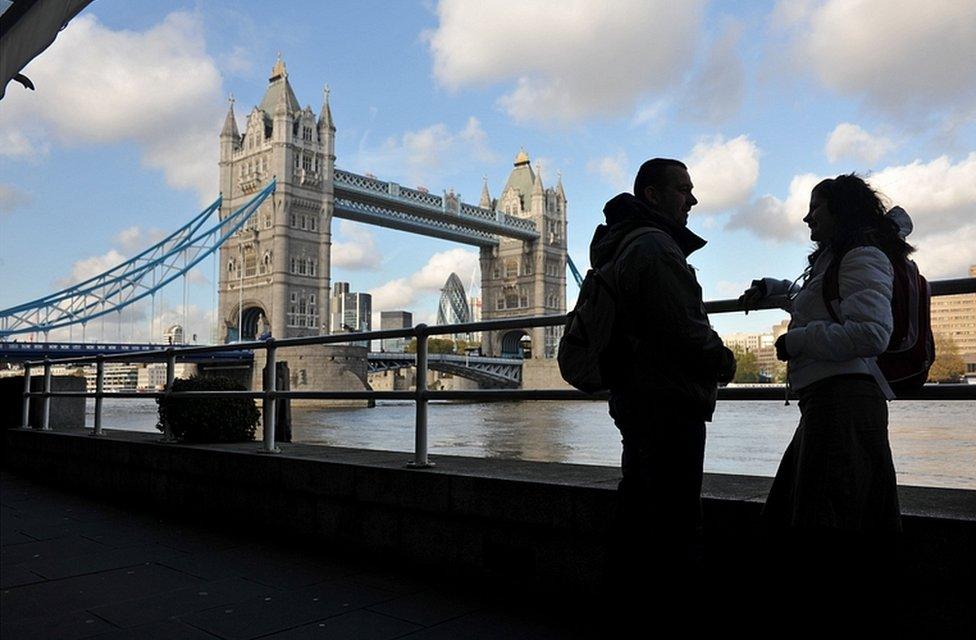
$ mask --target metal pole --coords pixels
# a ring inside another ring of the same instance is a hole
[[[238,333],[237,340],[238,342],[243,341],[243,331],[242,327],[243,309],[243,285],[244,253],[244,248],[242,242],[239,245],[239,258],[238,269],[239,277],[238,290],[239,294],[238,325]]]
[[[42,430],[50,430],[49,420],[50,418],[50,408],[51,396],[50,398],[52,375],[52,368],[48,357],[44,359],[44,381],[42,411]]]
[[[276,348],[273,336],[266,340],[266,363],[264,380],[263,419],[263,453],[276,453],[281,451],[275,445],[276,411],[277,400],[275,396],[276,384]]]
[[[31,376],[30,371],[31,368],[29,364],[24,364],[24,385],[22,417],[22,428],[26,429],[30,428],[29,421],[30,399],[30,380]]]
[[[94,413],[94,425],[92,435],[97,436],[102,435],[103,392],[104,386],[104,355],[98,354],[96,362],[96,389]]]
[[[427,439],[428,415],[427,384],[428,362],[428,337],[426,324],[418,324],[415,329],[417,343],[416,366],[417,375],[416,386],[415,454],[414,459],[408,466],[414,468],[426,468],[434,466],[428,459],[428,444]]]
[[[166,377],[166,381],[165,390],[166,394],[172,393],[175,377],[175,373],[176,355],[173,347],[167,348]],[[163,442],[175,442],[176,440],[167,421],[164,426]]]

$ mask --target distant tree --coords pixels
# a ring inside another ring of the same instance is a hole
[[[933,382],[944,381],[956,381],[965,374],[965,364],[959,353],[958,347],[952,336],[941,334],[935,334],[936,359],[929,372],[928,380]]]
[[[757,357],[755,353],[743,350],[736,347],[733,351],[737,364],[736,373],[732,382],[741,383],[753,383],[759,381],[759,369]]]
[[[455,353],[455,342],[447,338],[436,338],[432,337],[428,339],[428,353],[433,354],[450,354]],[[406,344],[404,349],[406,353],[416,353],[417,349],[417,343],[415,337]]]
[[[775,366],[772,374],[772,378],[773,382],[778,383],[787,383],[787,369],[785,363],[777,362]]]

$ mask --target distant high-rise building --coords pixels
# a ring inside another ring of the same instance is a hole
[[[440,325],[466,323],[471,322],[471,312],[464,288],[457,274],[452,272],[442,288],[438,307],[436,324]],[[455,340],[471,340],[471,333],[459,333],[452,336]]]
[[[381,311],[380,316],[381,323],[380,330],[386,330],[408,328],[413,326],[412,313],[405,311]],[[404,353],[408,338],[390,338],[382,340],[381,349],[383,352],[394,353]]]
[[[784,332],[789,320],[785,320],[774,326],[771,333],[734,333],[721,336],[726,347],[743,352],[755,354],[758,368],[762,376],[774,378],[779,366],[776,356],[774,344],[777,337]]]
[[[976,293],[936,296],[931,299],[931,318],[932,330],[935,335],[951,338],[957,347],[960,355],[966,364],[966,374],[976,374]],[[969,267],[969,277],[976,277],[976,264]]]
[[[371,330],[371,295],[366,293],[350,292],[348,282],[335,282],[331,299],[330,333],[357,332],[363,332]],[[368,341],[353,343],[359,346],[368,346]]]

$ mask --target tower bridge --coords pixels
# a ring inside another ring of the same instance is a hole
[[[533,169],[526,151],[519,151],[504,189],[493,199],[486,180],[478,204],[465,203],[451,190],[439,195],[335,168],[335,126],[326,88],[320,113],[298,104],[283,59],[275,62],[262,100],[247,113],[243,130],[239,129],[232,98],[219,137],[219,198],[180,230],[133,258],[95,278],[0,312],[0,340],[77,325],[84,331],[86,323],[150,297],[179,278],[211,253],[218,252],[218,339],[229,342],[269,335],[281,338],[327,334],[330,311],[332,219],[346,219],[479,247],[483,320],[565,313],[567,198],[560,178],[554,187],[545,187],[538,167]],[[487,358],[522,355],[521,343],[531,340],[533,360],[554,358],[561,327],[546,327],[483,334],[482,353]],[[320,357],[325,376],[335,377],[353,355]]]
[[[331,225],[335,217],[478,247],[481,270],[482,316],[483,320],[565,313],[567,198],[560,178],[554,187],[546,188],[538,168],[533,169],[526,151],[519,152],[507,182],[497,198],[492,197],[486,180],[478,204],[465,203],[452,191],[436,194],[336,168],[335,143],[336,128],[326,88],[321,109],[317,114],[309,106],[301,107],[293,91],[284,62],[277,59],[260,103],[249,111],[243,130],[239,129],[232,100],[220,136],[220,163],[221,215],[227,215],[273,176],[277,182],[276,192],[254,215],[246,228],[223,244],[220,258],[219,313],[225,340],[254,338],[264,331],[281,338],[317,335],[328,331],[331,278]],[[531,340],[533,359],[554,358],[559,336],[558,326],[483,335],[482,352],[487,357],[520,355],[520,341]]]

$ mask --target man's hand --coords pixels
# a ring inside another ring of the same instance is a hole
[[[743,306],[745,313],[748,314],[749,310],[756,308],[756,306],[767,294],[766,282],[762,279],[752,280],[751,286],[738,298],[739,303]]]
[[[792,357],[787,350],[786,339],[787,334],[783,333],[776,341],[775,344],[776,356],[778,360],[786,362]]]
[[[737,365],[734,354],[731,350],[723,346],[720,358],[720,362],[716,376],[719,383],[725,384],[732,381],[736,373]]]

